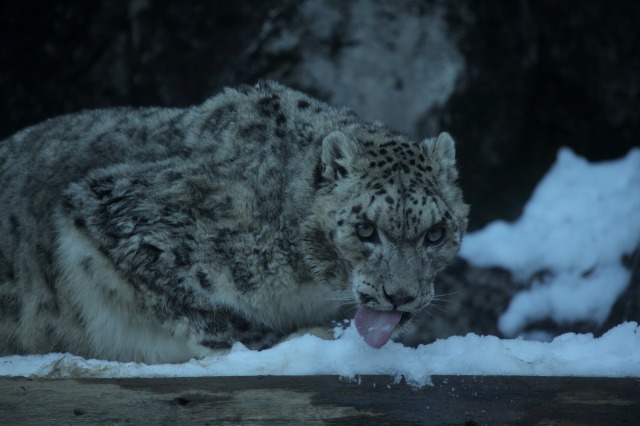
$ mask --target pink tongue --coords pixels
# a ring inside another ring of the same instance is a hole
[[[391,337],[393,331],[401,319],[402,313],[397,311],[380,311],[374,310],[363,305],[358,310],[354,318],[357,331],[364,339],[366,343],[375,348],[381,348]]]

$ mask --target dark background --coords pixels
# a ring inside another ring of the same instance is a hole
[[[478,229],[492,219],[516,219],[534,187],[553,162],[559,146],[567,146],[592,161],[622,157],[640,140],[640,1],[511,0],[482,2],[467,0],[440,1],[426,0],[379,1],[305,0],[204,1],[200,2],[155,0],[115,1],[105,0],[61,2],[2,1],[0,21],[0,139],[49,117],[89,108],[120,106],[184,106],[201,102],[227,85],[253,83],[262,78],[275,79],[335,104],[351,106],[365,119],[378,119],[419,139],[447,129],[456,138],[462,185],[468,202],[472,205],[471,229]],[[503,293],[508,277],[501,271],[485,271],[484,279],[492,286],[487,295],[493,321],[508,300]],[[482,274],[459,266],[447,279],[469,282]],[[615,320],[638,317],[637,306],[633,306]],[[637,270],[633,297],[640,300]],[[473,329],[473,324],[465,324],[460,330]]]

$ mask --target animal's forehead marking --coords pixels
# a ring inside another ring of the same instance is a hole
[[[363,197],[353,207],[350,212],[354,220],[364,220],[373,221],[386,233],[397,240],[416,239],[431,225],[441,219],[444,212],[440,211],[442,207],[435,196],[426,188],[419,186],[413,189],[403,186],[400,178],[396,178],[396,185],[383,184],[378,178],[368,182],[369,189],[363,193]]]
[[[375,134],[371,139],[362,143],[363,147],[362,154],[366,170],[364,174],[366,180],[365,187],[368,198],[362,202],[364,209],[358,212],[359,216],[367,215],[369,219],[378,222],[380,226],[388,227],[394,234],[406,236],[421,232],[444,214],[434,194],[438,192],[431,162],[420,148],[420,144],[406,141],[402,138],[390,137],[384,134]]]
[[[389,179],[395,171],[405,175],[415,175],[418,180],[432,172],[432,168],[423,152],[420,148],[420,144],[413,142],[409,142],[399,139],[385,139],[380,141],[369,140],[361,144],[365,147],[362,154],[370,170],[378,171],[383,179]]]

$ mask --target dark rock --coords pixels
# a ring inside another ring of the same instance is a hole
[[[458,259],[437,277],[435,285],[436,296],[432,306],[417,318],[415,331],[401,340],[405,343],[414,346],[421,343],[425,343],[455,335],[464,335],[468,333],[475,333],[479,335],[488,335],[501,336],[497,326],[499,317],[506,309],[512,296],[521,288],[513,282],[510,272],[499,268],[484,268],[474,267],[462,259]]]
[[[593,161],[620,157],[637,144],[640,129],[640,57],[639,30],[636,23],[640,13],[640,3],[629,1],[618,2],[615,7],[599,1],[569,2],[532,0],[506,3],[469,2],[466,8],[450,6],[449,22],[452,27],[462,28],[460,47],[467,64],[455,93],[438,113],[440,126],[449,130],[460,140],[460,161],[462,168],[462,182],[473,208],[472,228],[497,218],[515,219],[531,190],[551,164],[559,147],[566,146]],[[468,13],[474,18],[471,25],[464,24]]]
[[[631,277],[629,285],[626,289],[619,297],[614,305],[608,318],[603,325],[595,329],[595,333],[598,335],[602,334],[611,328],[625,321],[634,321],[640,324],[640,245],[631,255],[626,256],[622,259],[623,263],[631,272]]]
[[[62,0],[55,2],[16,2],[3,5],[0,15],[0,64],[0,91],[3,101],[0,105],[0,140],[20,129],[50,117],[84,109],[123,105],[132,106],[183,106],[201,102],[225,86],[250,80],[243,53],[256,38],[264,20],[276,1],[195,2],[188,5],[182,2],[139,0],[116,2],[105,0],[82,2]]]

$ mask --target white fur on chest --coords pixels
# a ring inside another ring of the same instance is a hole
[[[62,321],[74,321],[72,312],[79,312],[85,327],[83,342],[76,342],[76,346],[85,347],[84,354],[116,360],[131,360],[151,363],[178,362],[219,353],[198,343],[204,336],[190,326],[187,317],[163,323],[146,308],[157,302],[153,293],[135,292],[131,284],[124,279],[91,241],[64,218],[57,218],[58,234],[57,259],[61,269],[61,296],[70,307]],[[284,334],[320,324],[327,323],[334,318],[341,304],[339,297],[325,286],[315,282],[297,282],[291,274],[284,273],[264,278],[259,290],[242,295],[235,291],[232,283],[222,279],[218,282],[221,291],[216,292],[213,304],[233,307],[244,315],[248,320]]]
[[[142,361],[152,363],[177,362],[207,355],[213,352],[183,336],[189,336],[186,321],[182,323],[162,324],[139,307],[135,300],[136,296],[130,284],[121,278],[110,263],[94,246],[89,240],[63,218],[57,221],[59,234],[57,255],[62,274],[60,283],[63,290],[62,297],[79,312],[85,324],[86,342],[83,342],[89,355],[97,354],[108,359]],[[83,261],[92,263],[91,272],[81,265]]]

